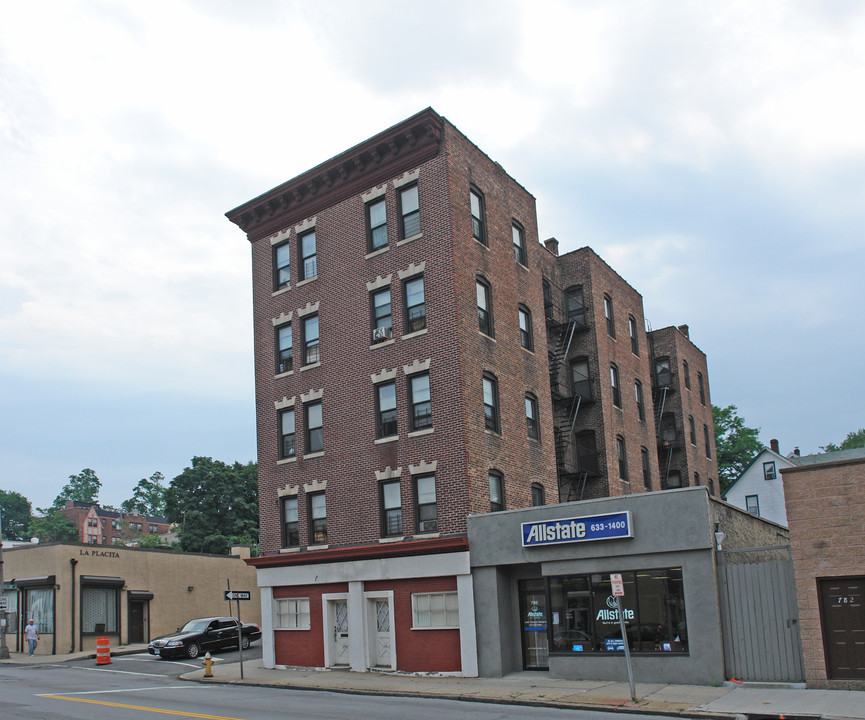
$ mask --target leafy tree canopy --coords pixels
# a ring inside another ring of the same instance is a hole
[[[249,536],[257,540],[259,533],[258,528],[257,463],[243,464],[236,462],[232,465],[207,457],[194,457],[189,467],[171,481],[165,493],[165,515],[169,521],[180,524],[180,544],[183,551],[229,554],[232,536]]]
[[[712,405],[719,477],[722,494],[764,446],[759,440],[760,429],[746,426],[744,419],[739,416],[735,404],[722,408]]]
[[[68,501],[75,501],[95,503],[98,501],[98,495],[102,484],[94,471],[89,468],[85,468],[78,475],[69,475],[69,481],[60,492],[47,512],[63,509]]]
[[[27,532],[32,512],[32,507],[30,501],[18,492],[0,490],[0,512],[2,523],[0,527],[0,534],[8,540],[23,540],[30,539]]]
[[[845,439],[839,444],[830,443],[822,448],[825,452],[829,452],[859,448],[865,447],[865,428],[864,428],[857,431],[848,433]]]
[[[78,540],[78,531],[72,523],[55,510],[51,510],[43,517],[34,517],[31,521],[29,531],[30,535],[38,538],[42,542],[69,542]]]
[[[165,516],[165,498],[166,488],[164,484],[165,478],[161,472],[155,471],[149,479],[144,478],[140,480],[133,490],[132,497],[121,504],[122,511],[135,514],[157,516]]]

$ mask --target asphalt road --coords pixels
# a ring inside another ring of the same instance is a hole
[[[209,720],[356,720],[361,717],[382,720],[425,720],[470,717],[474,720],[574,720],[621,720],[621,715],[603,712],[529,708],[524,706],[467,702],[439,699],[374,696],[318,691],[279,689],[257,686],[211,685],[177,680],[175,675],[188,669],[181,662],[163,661],[141,656],[114,657],[111,666],[95,666],[92,661],[37,665],[3,665],[0,669],[0,719],[5,720],[141,720],[167,718],[205,718]],[[658,720],[659,716],[629,715],[627,720]]]
[[[203,668],[203,656],[194,660],[186,658],[172,659],[162,659],[144,652],[139,654],[125,655],[112,657],[112,662],[110,666],[102,666],[119,672],[152,674],[175,678],[190,671]],[[236,650],[230,651],[221,651],[212,655],[214,664],[238,662],[241,654]],[[261,658],[262,654],[260,643],[256,643],[243,653],[244,661]],[[87,659],[67,662],[63,664],[68,667],[91,668],[96,667],[94,659]],[[4,720],[1,713],[0,720]]]

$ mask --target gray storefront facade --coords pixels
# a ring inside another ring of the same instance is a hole
[[[468,530],[476,613],[479,675],[493,677],[526,669],[547,669],[553,677],[592,680],[627,680],[624,645],[610,583],[610,573],[621,573],[625,588],[623,611],[635,678],[639,682],[669,682],[707,684],[723,681],[725,672],[715,553],[715,534],[723,525],[731,528],[730,513],[701,487],[639,494],[470,516]],[[754,542],[753,532],[730,531],[731,541]],[[736,518],[739,525],[751,523],[751,518]]]

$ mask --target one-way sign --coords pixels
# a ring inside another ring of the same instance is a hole
[[[251,600],[251,591],[229,590],[224,590],[224,596],[225,600],[247,600],[245,601]]]

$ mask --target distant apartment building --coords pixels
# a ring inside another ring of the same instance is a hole
[[[69,501],[59,513],[77,528],[79,541],[88,544],[136,544],[141,537],[151,535],[164,535],[170,532],[171,524],[163,517],[136,514],[106,509],[95,503],[76,501]]]

